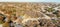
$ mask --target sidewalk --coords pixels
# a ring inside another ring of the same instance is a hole
[[[2,27],[2,24],[0,24],[0,27]]]

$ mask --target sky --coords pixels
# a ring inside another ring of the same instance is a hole
[[[59,2],[60,4],[60,0],[0,0],[0,2]]]

